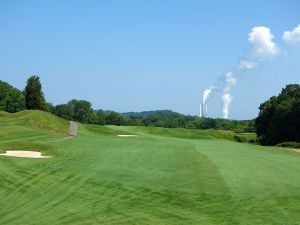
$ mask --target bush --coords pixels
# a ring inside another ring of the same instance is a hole
[[[256,135],[252,133],[242,133],[240,134],[235,134],[234,136],[234,140],[241,143],[249,143],[254,144],[258,143],[258,141]]]

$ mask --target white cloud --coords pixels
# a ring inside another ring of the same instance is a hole
[[[289,44],[300,44],[300,24],[291,31],[286,31],[284,32],[282,37],[285,42]]]
[[[279,50],[277,46],[273,41],[274,36],[272,34],[270,29],[266,27],[253,27],[250,33],[249,34],[248,41],[252,44],[252,48],[249,51],[239,62],[238,68],[242,70],[250,70],[252,69],[259,64],[259,62],[269,59],[271,59],[278,54]]]
[[[275,43],[272,41],[274,37],[269,28],[265,27],[255,27],[251,29],[253,30],[249,33],[249,37],[248,40],[252,45],[253,43],[253,50],[252,54],[254,54],[253,57],[259,61],[262,60],[274,57],[278,52],[279,50]]]

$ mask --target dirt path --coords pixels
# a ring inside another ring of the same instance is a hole
[[[77,137],[78,133],[78,123],[77,123],[73,121],[69,121],[70,126],[69,129],[69,136],[66,137],[61,139],[56,140],[52,140],[49,142],[58,142],[70,139]]]
[[[78,125],[77,123],[73,121],[69,121],[70,126],[69,137],[76,137],[78,133]]]

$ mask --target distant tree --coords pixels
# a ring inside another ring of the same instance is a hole
[[[124,117],[125,119],[124,121],[124,125],[129,126],[144,126],[143,122],[142,124],[142,119],[135,116],[130,116],[128,117]]]
[[[57,105],[55,108],[55,113],[58,117],[59,116],[68,120],[74,120],[83,123],[96,123],[96,118],[91,107],[91,103],[85,100],[78,100],[74,99],[65,104]]]
[[[88,118],[87,122],[85,123],[90,124],[97,124],[96,114],[93,112],[93,114],[92,112]]]
[[[92,115],[93,113],[93,109],[91,107],[91,103],[85,100],[77,100],[74,106],[74,117],[73,115],[74,120],[84,123],[87,123]]]
[[[27,109],[31,109],[46,110],[45,100],[44,95],[42,91],[42,87],[40,82],[40,78],[37,76],[32,76],[27,80],[27,84],[24,91],[25,99],[26,103],[26,107]]]
[[[45,111],[50,112],[50,113],[55,114],[55,106],[51,103],[47,103],[49,102],[45,103]]]
[[[96,124],[103,125],[106,123],[106,118],[105,120],[106,115],[105,117],[105,112],[102,110],[98,110],[96,114]]]
[[[67,114],[70,118],[71,119],[76,120],[75,117],[75,110],[78,100],[74,99],[72,100],[70,100],[67,104]]]
[[[254,132],[254,121],[252,120],[239,121],[207,118],[200,118],[196,116],[188,116],[168,110],[147,111],[139,113],[132,112],[119,114],[118,112],[98,110],[96,113],[92,110],[91,105],[88,101],[74,99],[65,104],[56,106],[55,110],[55,114],[69,120],[75,120],[84,123],[103,125],[108,124],[130,126],[147,126],[171,128],[207,129],[219,129],[232,130],[236,132]]]
[[[66,104],[59,104],[61,105],[56,105],[55,110],[55,115],[59,116],[65,119],[70,120],[72,119],[70,115],[68,113],[68,105]]]
[[[142,119],[141,123],[142,122],[143,125],[144,123],[144,126],[153,126],[152,122],[148,117],[143,119]]]
[[[116,112],[113,112],[113,111],[109,113],[106,117],[106,123],[108,124],[119,125],[117,126],[123,125],[124,119],[124,117],[120,114]]]
[[[260,105],[259,109],[260,111],[258,116],[255,121],[256,132],[258,136],[261,143],[265,145],[274,145],[283,142],[287,142],[291,141],[300,142],[300,85],[296,84],[292,84],[286,86],[281,92],[278,96],[274,96],[265,102]]]
[[[24,96],[22,92],[16,88],[12,87],[12,86],[5,82],[0,81],[0,110],[1,110],[13,113],[13,112],[17,112],[25,109],[25,100]]]

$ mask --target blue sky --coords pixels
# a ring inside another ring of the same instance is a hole
[[[230,119],[249,119],[257,116],[259,104],[273,95],[277,95],[285,85],[291,83],[300,83],[300,46],[286,44],[282,39],[283,32],[291,30],[300,23],[300,1],[295,1],[182,1],[168,0],[130,1],[110,1],[70,0],[28,1],[0,0],[0,79],[5,81],[21,89],[25,87],[26,79],[31,75],[36,74],[40,76],[47,101],[57,104],[64,103],[73,98],[89,100],[95,109],[102,108],[122,112],[161,109],[169,109],[186,114],[198,115],[200,99],[203,91],[219,77],[236,68],[239,61],[251,47],[248,41],[248,35],[254,26],[264,26],[270,28],[280,52],[271,60],[266,60],[252,70],[237,74],[237,83],[230,92],[234,97],[230,107]],[[222,117],[221,92],[216,92],[208,101],[208,115],[212,117]]]

